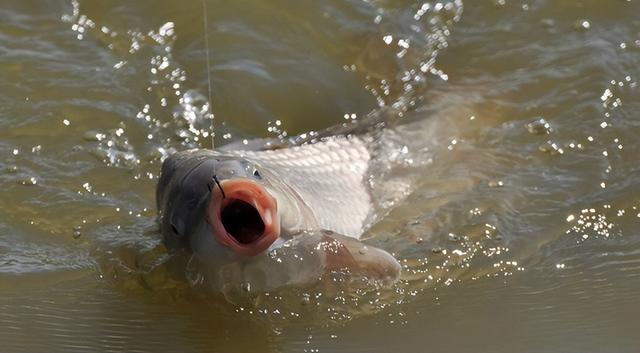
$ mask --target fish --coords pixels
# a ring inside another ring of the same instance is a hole
[[[380,129],[379,133],[329,132],[302,143],[284,145],[268,140],[259,140],[225,146],[215,149],[192,149],[175,153],[163,161],[156,193],[159,224],[164,243],[170,249],[182,249],[190,253],[200,272],[211,286],[224,291],[228,287],[246,286],[255,291],[267,291],[287,286],[301,286],[310,285],[336,272],[388,286],[398,282],[402,266],[390,252],[362,241],[363,234],[381,219],[401,195],[408,195],[409,184],[390,179],[380,183],[376,176],[389,170],[389,165],[402,149],[406,135],[417,134],[409,127],[404,135],[396,133],[397,129]],[[409,137],[416,141],[423,141],[420,133]],[[386,186],[391,192],[382,192]]]

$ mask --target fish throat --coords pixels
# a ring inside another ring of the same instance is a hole
[[[220,181],[220,187],[212,190],[207,211],[207,218],[213,237],[221,244],[229,248],[238,254],[246,256],[253,256],[267,249],[277,238],[281,234],[276,201],[265,188],[253,180],[245,178],[234,178]]]
[[[250,244],[256,241],[262,237],[266,229],[260,213],[254,206],[245,201],[237,199],[232,199],[221,209],[220,216],[220,220],[227,233],[239,243],[244,244]]]

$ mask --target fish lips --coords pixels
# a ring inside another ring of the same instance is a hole
[[[280,221],[278,216],[276,199],[261,185],[252,179],[244,178],[236,178],[220,181],[219,186],[213,185],[212,193],[207,210],[207,221],[217,242],[230,249],[237,254],[245,256],[254,256],[268,249],[280,235]]]

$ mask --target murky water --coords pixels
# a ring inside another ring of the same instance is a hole
[[[124,1],[5,0],[0,11],[0,184],[0,350],[14,352],[130,351],[233,352],[387,352],[391,351],[482,352],[636,352],[640,346],[640,304],[640,98],[640,7],[636,1],[447,1],[443,2],[381,1],[207,1],[216,144],[254,137],[285,137],[365,118],[370,111],[382,113],[401,129],[397,161],[411,178],[410,193],[385,219],[368,232],[369,241],[394,253],[404,266],[403,281],[392,289],[363,293],[286,290],[248,305],[228,303],[224,298],[189,284],[183,264],[169,256],[159,241],[155,220],[154,190],[161,159],[174,150],[210,145],[202,7],[201,1]],[[409,147],[422,138],[422,150],[403,155],[402,138]]]

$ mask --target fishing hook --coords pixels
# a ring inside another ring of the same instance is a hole
[[[214,174],[213,173],[212,179],[216,184],[219,188],[221,192],[222,196],[223,199],[227,198],[226,197],[225,193],[216,175]],[[211,189],[209,185],[209,189],[211,192]]]

